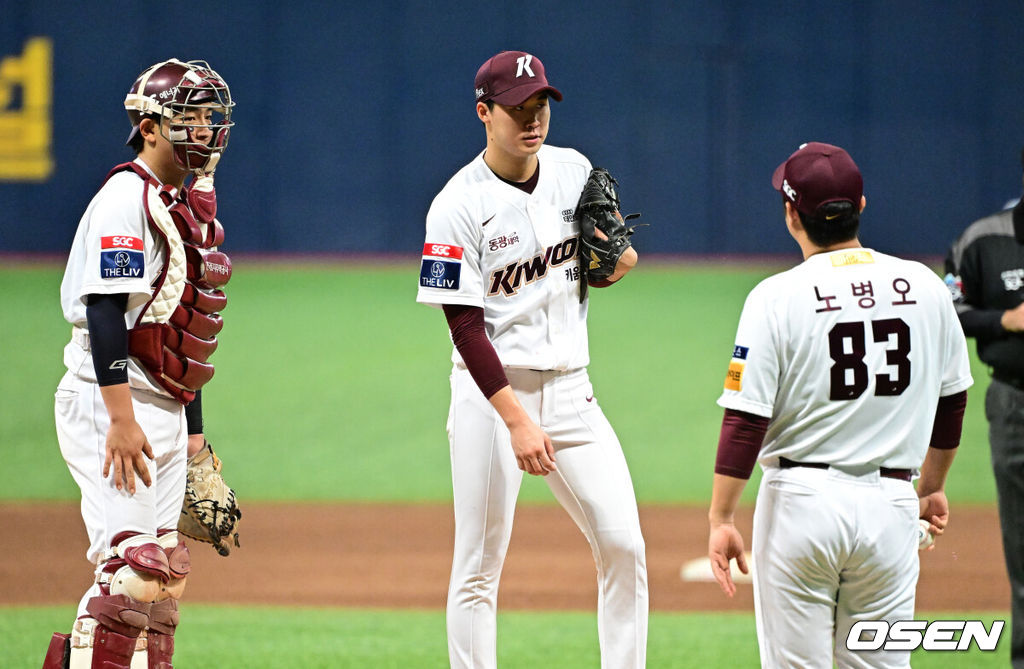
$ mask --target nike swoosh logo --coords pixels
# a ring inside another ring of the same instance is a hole
[[[482,223],[481,228],[485,226],[495,218],[496,214],[494,215],[493,215]]]
[[[833,220],[841,216],[843,214],[835,214],[833,215],[827,215],[825,216],[826,220]]]
[[[587,402],[592,402],[595,396],[591,395],[585,398]]]

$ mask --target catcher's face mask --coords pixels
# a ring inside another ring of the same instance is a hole
[[[182,61],[172,59],[155,65],[144,71],[134,83],[125,99],[124,105],[133,127],[128,143],[138,132],[138,127],[144,115],[155,115],[171,123],[160,123],[161,133],[172,145],[176,163],[190,171],[200,174],[213,172],[227,144],[230,128],[235,124],[230,120],[234,105],[227,83],[204,61]]]

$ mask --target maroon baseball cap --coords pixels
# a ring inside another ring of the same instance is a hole
[[[774,171],[772,182],[773,187],[784,195],[802,214],[811,215],[822,205],[831,202],[848,201],[858,208],[863,194],[863,180],[859,169],[848,153],[840,147],[818,142],[804,144]]]
[[[562,94],[547,82],[544,67],[539,58],[521,51],[503,51],[489,59],[479,68],[475,80],[475,95],[477,103],[492,100],[502,105],[513,106],[521,104],[536,93],[545,90],[557,101],[562,101]]]

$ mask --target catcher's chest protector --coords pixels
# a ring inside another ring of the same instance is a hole
[[[216,337],[224,325],[219,312],[226,306],[226,296],[220,289],[231,277],[231,263],[227,255],[215,249],[224,239],[224,229],[214,217],[216,208],[211,179],[201,184],[195,182],[174,196],[172,187],[159,185],[145,170],[135,163],[126,163],[115,168],[107,178],[120,171],[134,171],[144,182],[143,202],[149,225],[155,236],[166,242],[167,258],[152,285],[152,296],[129,333],[129,353],[138,359],[164,389],[185,405],[194,399],[196,391],[212,378],[215,368],[207,362],[218,345]]]

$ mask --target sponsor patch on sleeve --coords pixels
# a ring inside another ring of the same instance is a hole
[[[963,284],[960,276],[955,276],[951,273],[947,273],[944,278],[944,282],[950,292],[952,298],[955,302],[963,299]]]
[[[742,378],[745,367],[745,363],[732,360],[729,365],[724,385],[724,389],[738,392],[742,390]]]
[[[446,290],[458,290],[460,285],[461,261],[463,254],[463,247],[445,244],[428,243],[424,245],[420,277],[420,286]]]
[[[749,351],[749,347],[735,345],[733,351],[732,356],[734,359],[745,360],[747,357]]]
[[[461,270],[461,263],[424,258],[421,265],[420,286],[425,287],[449,290],[458,290]]]
[[[461,260],[463,255],[463,248],[454,245],[430,243],[425,243],[423,251],[424,258],[431,257],[457,260]]]
[[[100,275],[102,279],[123,278],[142,278],[144,274],[145,264],[142,239],[129,236],[103,236],[101,240],[100,267]]]

